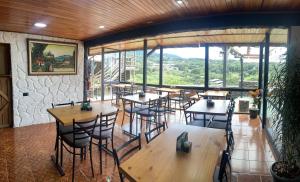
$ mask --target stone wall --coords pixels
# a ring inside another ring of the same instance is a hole
[[[83,66],[84,54],[83,43],[79,41],[43,36],[19,33],[5,32],[0,31],[0,43],[9,43],[11,47],[12,80],[13,88],[13,113],[14,127],[16,127],[49,122],[54,120],[47,112],[47,108],[51,108],[51,103],[58,103],[72,101],[70,100],[77,101],[82,100],[83,96]],[[26,40],[27,38],[45,40],[68,42],[74,42],[78,43],[78,62],[77,75],[43,76],[28,76],[27,44]],[[23,96],[23,92],[28,92],[30,96]]]

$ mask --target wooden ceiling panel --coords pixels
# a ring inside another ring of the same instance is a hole
[[[30,33],[37,34],[83,40],[98,36],[102,36],[135,28],[152,24],[158,24],[162,22],[196,16],[201,16],[239,12],[267,11],[274,10],[279,11],[300,10],[300,1],[296,0],[203,0],[183,0],[183,4],[179,5],[175,0],[106,0],[17,0],[0,0],[0,30],[7,31]],[[32,26],[36,22],[44,22],[49,25],[44,29],[39,29]],[[104,25],[105,29],[99,29],[99,25]]]

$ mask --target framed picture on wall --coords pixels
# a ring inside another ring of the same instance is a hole
[[[75,43],[70,43],[50,41],[43,40],[27,39],[28,65],[28,75],[68,75],[77,74],[77,61],[78,45]]]

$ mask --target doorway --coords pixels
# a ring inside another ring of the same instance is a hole
[[[13,127],[12,96],[12,85],[11,66],[10,45],[11,44],[4,44],[0,43],[0,128],[9,127]]]

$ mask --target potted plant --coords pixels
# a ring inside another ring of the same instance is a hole
[[[300,134],[300,114],[299,110],[300,88],[300,59],[295,56],[289,56],[287,62],[288,63],[282,63],[276,68],[274,73],[270,79],[271,89],[269,93],[268,98],[274,107],[272,107],[273,120],[273,126],[272,126],[275,145],[279,152],[279,161],[275,162],[271,167],[270,171],[273,177],[273,181],[276,182],[281,181],[300,182]]]
[[[253,102],[251,107],[249,109],[250,114],[250,118],[254,119],[258,117],[257,116],[259,112],[258,106],[260,102],[261,96],[261,90],[259,89],[257,89],[253,91],[249,91],[249,95],[253,98]]]

